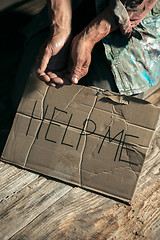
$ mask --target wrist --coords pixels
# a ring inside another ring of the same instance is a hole
[[[111,14],[109,9],[108,8],[106,9],[94,19],[93,20],[82,32],[82,35],[86,40],[87,41],[91,43],[91,45],[94,45],[109,34],[111,32],[117,29],[118,27],[117,23],[114,18],[112,14]]]
[[[66,32],[64,29],[62,30],[57,33],[52,34],[51,36],[51,33],[48,39],[48,43],[49,43],[55,47],[58,48],[70,43],[71,39],[71,33],[68,32],[67,34]]]
[[[67,36],[65,37],[68,38],[71,34],[71,26],[58,26],[55,24],[54,24],[50,26],[50,36],[51,38],[57,35]]]
[[[63,31],[66,31],[66,34],[70,34],[71,32],[71,27],[72,13],[71,4],[71,0],[65,0],[61,1],[57,0],[47,0],[48,7],[48,11],[50,23],[50,31],[51,35],[56,35]]]
[[[79,38],[79,41],[85,43],[83,44],[87,46],[87,50],[91,52],[96,42],[89,34],[88,35],[86,29],[84,29],[81,33],[76,36],[77,37]]]
[[[88,26],[86,27],[83,32],[83,35],[86,40],[87,41],[91,43],[91,45],[94,45],[110,33],[111,29],[111,26],[107,21],[103,20],[98,21],[100,20],[96,21],[97,22],[90,26]]]

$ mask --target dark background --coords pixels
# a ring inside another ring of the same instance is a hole
[[[1,153],[10,129],[13,120],[14,114],[12,107],[11,98],[10,92],[13,85],[17,69],[24,50],[25,37],[23,33],[24,28],[36,14],[40,12],[40,10],[44,7],[46,0],[1,0],[0,3],[0,153]]]
[[[24,51],[25,35],[23,34],[23,30],[28,23],[32,20],[33,17],[41,11],[46,4],[46,0],[0,0],[0,47],[1,51],[0,58],[0,155],[3,149],[3,148],[11,127],[14,117],[14,113],[12,105],[11,96],[11,90],[14,84],[15,76]],[[95,7],[92,0],[84,0],[77,11],[74,12],[73,16],[73,20],[74,24],[72,26],[73,31],[73,35],[75,35],[83,29],[86,25],[95,15]]]
[[[46,4],[46,0],[0,0],[0,156],[2,151],[13,121],[15,112],[13,110],[11,98],[11,90],[14,84],[16,73],[24,51],[25,35],[23,34],[23,30],[34,17],[37,14],[41,11]],[[79,8],[74,12],[73,17],[73,23],[72,27],[73,31],[73,35],[75,35],[83,29],[91,20],[95,15],[95,7],[92,0],[84,0]],[[158,102],[157,107],[160,103],[159,94],[159,90],[148,100],[154,103]]]

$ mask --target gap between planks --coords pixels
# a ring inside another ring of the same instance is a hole
[[[18,232],[36,218],[63,196],[73,188],[73,187],[64,184],[60,182],[57,182],[53,180],[48,180],[43,177],[39,177],[26,186],[21,190],[19,191],[9,199],[5,200],[5,204],[1,204],[0,212],[1,224],[0,239],[8,239],[12,236]]]

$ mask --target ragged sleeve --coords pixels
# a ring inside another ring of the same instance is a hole
[[[158,1],[159,0],[110,0],[110,8],[112,13],[113,13],[117,20],[118,21],[121,32],[125,35],[130,36],[132,32],[132,28],[139,24],[143,19],[149,12],[154,6]]]

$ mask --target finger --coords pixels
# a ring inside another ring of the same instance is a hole
[[[63,71],[50,72],[52,71],[46,71],[46,74],[51,78],[53,78],[58,77],[63,78],[64,74],[65,76],[66,70],[61,70]]]
[[[71,81],[76,84],[77,82],[78,84],[78,81],[88,73],[89,66],[91,61],[91,57],[90,59],[89,55],[85,61],[83,60],[82,62],[81,60],[74,65],[73,68],[71,76]]]
[[[54,87],[58,89],[64,86],[65,85],[71,85],[72,83],[67,79],[63,79],[64,83],[62,84],[57,84],[52,82],[46,83],[48,86]]]
[[[82,61],[80,60],[78,60],[73,66],[71,73],[71,82],[75,84],[77,84],[79,80],[81,75],[82,65]]]
[[[50,82],[50,80],[49,76],[46,75],[48,74],[42,73],[41,74],[37,74],[37,76],[40,80],[45,82],[46,83]]]
[[[72,84],[70,80],[66,79],[63,79],[64,83],[62,84],[57,84],[55,87],[58,89],[64,86],[65,85],[71,85]]]
[[[40,69],[43,73],[46,69],[48,64],[51,57],[51,50],[49,48],[48,43],[45,42],[41,47],[38,55],[36,61],[37,59],[37,69]]]
[[[47,74],[50,78],[50,82],[57,84],[61,84],[60,85],[64,84],[64,82],[62,78],[58,76],[58,74],[50,72],[47,72]]]
[[[45,73],[47,74],[45,75],[49,76],[50,79],[52,79],[58,76],[57,75],[57,74],[53,72],[49,72],[51,71]]]
[[[46,69],[51,56],[50,53],[47,48],[45,49],[42,51],[42,49],[37,58],[37,68],[36,73],[39,78],[43,81],[47,82],[51,80],[49,78],[46,74],[45,71]]]
[[[64,84],[64,82],[62,78],[56,77],[52,79],[51,78],[51,82],[57,85],[57,84],[62,85]]]
[[[49,82],[47,83],[45,84],[52,87],[57,87],[55,86],[57,85],[51,82]]]

